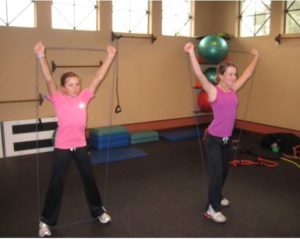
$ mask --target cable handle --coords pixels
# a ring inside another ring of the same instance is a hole
[[[121,113],[122,112],[121,107],[119,104],[115,107],[115,113]]]

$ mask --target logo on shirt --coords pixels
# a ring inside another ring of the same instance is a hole
[[[78,107],[81,109],[84,109],[85,107],[85,103],[79,103]]]

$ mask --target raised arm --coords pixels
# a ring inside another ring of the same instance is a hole
[[[185,44],[184,49],[185,52],[188,53],[191,63],[193,70],[197,78],[200,82],[204,91],[206,91],[208,95],[208,99],[209,101],[213,101],[215,99],[216,95],[216,89],[212,83],[210,83],[202,71],[200,65],[198,61],[195,53],[194,44],[190,42],[189,42]]]
[[[34,48],[34,52],[36,55],[39,61],[40,66],[44,77],[47,85],[48,92],[51,96],[57,89],[57,87],[56,83],[53,78],[46,58],[46,49],[43,43],[42,42],[38,42],[35,46]]]
[[[253,58],[249,65],[247,67],[242,74],[233,85],[232,89],[233,88],[236,91],[238,91],[247,81],[253,74],[256,68],[257,64],[259,60],[259,53],[257,49],[253,48],[251,51],[251,53],[253,56]]]
[[[96,73],[96,75],[90,85],[89,88],[92,92],[93,93],[95,93],[98,88],[103,80],[104,80],[107,73],[115,57],[117,51],[114,47],[110,46],[108,46],[107,49],[107,55],[103,63]]]

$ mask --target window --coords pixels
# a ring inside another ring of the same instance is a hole
[[[192,36],[193,32],[192,31],[192,22],[193,18],[192,13],[192,7],[193,1],[189,0],[162,0],[162,35],[177,36],[188,36],[186,37]]]
[[[133,33],[138,34],[149,34],[150,30],[149,29],[149,17],[150,13],[149,8],[149,0],[112,0],[112,10],[113,14],[112,18],[113,20],[113,32]]]
[[[240,2],[240,17],[239,15],[240,23],[240,36],[242,37],[255,36],[260,36],[269,35],[270,31],[270,12],[271,0],[244,0]]]
[[[0,0],[0,26],[24,27],[31,27],[31,28],[35,26],[35,19],[34,8],[35,10],[34,1],[32,0]]]
[[[296,33],[300,33],[300,2],[298,1],[286,1],[285,6],[285,33],[289,34]]]
[[[52,0],[52,28],[57,29],[65,29],[82,30],[86,30],[97,31],[97,0]]]

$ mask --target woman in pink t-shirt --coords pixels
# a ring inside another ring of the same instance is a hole
[[[39,225],[39,237],[51,236],[51,232],[50,227],[56,225],[58,218],[63,192],[64,184],[68,169],[72,160],[74,160],[79,170],[81,175],[86,196],[90,210],[91,216],[98,219],[101,223],[105,224],[111,222],[111,217],[106,211],[103,205],[93,172],[91,161],[88,152],[85,134],[87,115],[87,106],[97,89],[104,79],[116,54],[116,49],[111,46],[107,46],[107,55],[102,65],[98,70],[90,85],[81,91],[81,81],[78,75],[73,72],[67,72],[61,76],[61,90],[59,90],[56,83],[51,74],[46,57],[46,48],[42,42],[38,42],[34,48],[34,52],[39,60],[40,66],[46,82],[50,101],[53,105],[55,110],[58,122],[58,126],[55,138],[55,145],[52,174],[49,185]]]
[[[259,60],[259,53],[256,49],[252,49],[251,53],[254,57],[241,76],[237,78],[237,68],[233,63],[221,62],[217,67],[216,74],[218,81],[216,86],[211,83],[206,77],[202,71],[195,53],[194,44],[189,42],[184,46],[184,50],[189,56],[195,75],[200,82],[204,91],[206,91],[208,96],[208,100],[211,104],[213,115],[213,119],[207,130],[207,135],[205,141],[207,156],[209,181],[208,192],[208,205],[207,210],[204,215],[209,219],[219,223],[226,222],[226,218],[221,212],[221,206],[229,206],[229,200],[223,197],[222,191],[228,172],[230,156],[230,141],[235,122],[238,103],[236,92],[241,88],[252,75]]]

